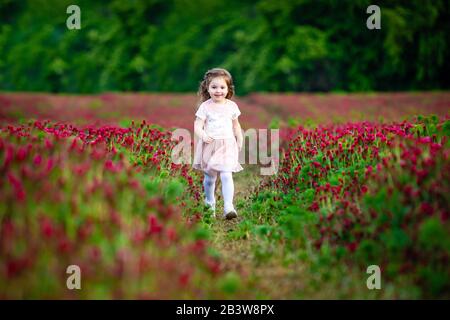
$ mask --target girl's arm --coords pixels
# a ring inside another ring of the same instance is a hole
[[[198,117],[196,117],[196,119],[194,123],[194,133],[203,141],[207,143],[209,143],[213,141],[213,139],[207,135],[203,128],[204,128],[204,126],[205,120],[202,119]]]
[[[243,141],[242,130],[239,122],[237,118],[231,121],[233,121],[233,131],[236,138],[239,149],[240,150],[241,150],[243,145]]]

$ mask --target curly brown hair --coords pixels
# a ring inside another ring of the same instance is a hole
[[[208,89],[209,85],[213,78],[219,77],[223,77],[228,87],[228,92],[225,98],[230,99],[234,94],[234,90],[235,90],[232,77],[230,73],[226,70],[222,68],[214,68],[207,71],[204,76],[202,81],[200,83],[199,88],[197,94],[200,98],[198,105],[210,98],[210,94],[208,93]]]

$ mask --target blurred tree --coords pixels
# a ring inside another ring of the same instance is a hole
[[[0,90],[67,92],[136,91],[195,91],[203,74],[207,69],[218,66],[228,68],[235,77],[238,95],[254,91],[338,91],[448,89],[450,85],[447,74],[450,70],[449,55],[450,5],[448,1],[394,0],[377,2],[381,9],[381,30],[368,30],[366,26],[368,0],[270,0],[213,2],[205,0],[88,1],[80,0],[76,3],[81,9],[81,30],[67,30],[65,23],[67,18],[66,9],[72,2],[68,0],[0,0]]]

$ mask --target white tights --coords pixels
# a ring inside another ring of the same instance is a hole
[[[233,205],[234,187],[232,172],[220,172],[220,177],[222,185],[222,193],[224,201],[224,212],[226,213],[232,210],[235,210]],[[217,172],[215,172],[208,174],[205,171],[204,180],[204,186],[206,199],[205,203],[215,206],[215,186],[217,178]]]

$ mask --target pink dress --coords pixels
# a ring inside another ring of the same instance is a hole
[[[238,172],[244,170],[239,161],[239,151],[236,139],[233,132],[232,120],[237,118],[241,113],[236,103],[228,99],[223,105],[214,103],[212,99],[209,99],[200,105],[195,115],[201,119],[206,120],[204,129],[208,135],[214,139],[211,143],[206,143],[197,138],[195,142],[194,160],[193,167],[195,169],[202,170],[209,174],[215,171],[222,172],[220,171]]]

